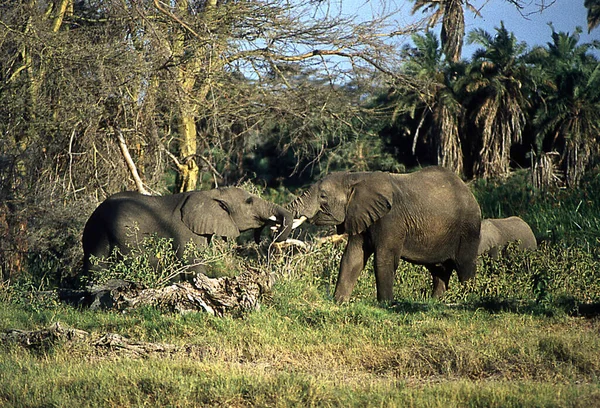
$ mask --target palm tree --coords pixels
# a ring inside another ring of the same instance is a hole
[[[403,67],[405,75],[411,78],[411,85],[403,84],[394,90],[390,103],[393,107],[392,121],[398,125],[402,123],[409,124],[409,132],[413,136],[412,151],[414,156],[419,139],[428,146],[436,164],[449,168],[458,174],[462,174],[463,168],[463,157],[459,131],[461,127],[463,115],[462,107],[455,97],[450,81],[452,70],[450,66],[442,61],[442,53],[439,42],[434,33],[429,31],[422,35],[413,35],[414,47],[405,47],[403,51],[408,60]]]
[[[474,13],[479,16],[478,10],[467,0],[416,0],[412,10],[413,15],[420,10],[424,13],[430,12],[428,27],[431,28],[437,24],[441,18],[442,24],[440,36],[443,52],[447,60],[454,63],[459,61],[461,57],[465,29],[463,5],[467,7]]]
[[[584,5],[588,11],[587,17],[588,25],[588,32],[594,29],[600,25],[600,0],[585,0]]]
[[[472,156],[474,175],[484,177],[504,176],[510,171],[510,149],[513,144],[521,142],[527,114],[528,101],[526,92],[529,74],[522,57],[526,47],[524,43],[518,43],[513,33],[509,33],[502,22],[494,37],[480,28],[469,33],[468,43],[479,44],[483,47],[476,50],[465,76],[460,80],[470,121],[469,125],[474,131],[468,133],[479,135],[478,139],[468,141],[474,148]]]
[[[538,129],[539,148],[543,151],[557,150],[560,154],[560,166],[564,170],[567,185],[576,186],[593,158],[600,152],[600,84],[600,62],[589,52],[590,44],[578,45],[581,31],[578,27],[574,34],[552,31],[552,42],[545,47],[532,50],[531,58],[547,76],[546,87],[547,96],[544,105],[538,109],[534,122]]]

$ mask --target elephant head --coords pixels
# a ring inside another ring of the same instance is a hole
[[[181,208],[181,219],[186,226],[197,235],[213,235],[236,238],[242,231],[255,230],[255,240],[258,240],[263,227],[276,224],[280,226],[275,237],[275,241],[285,241],[291,232],[292,226],[292,215],[289,211],[282,207],[253,195],[242,189],[233,187],[216,189],[205,192],[193,192],[188,195]]]
[[[297,220],[294,224],[294,228],[306,220],[316,225],[338,225],[338,233],[359,234],[363,232],[371,225],[389,212],[393,204],[395,188],[388,173],[378,172],[360,172],[356,173],[340,172],[330,174],[313,185],[294,201],[286,206],[294,215]]]

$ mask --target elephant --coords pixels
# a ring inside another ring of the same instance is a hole
[[[537,242],[535,236],[530,227],[526,222],[519,217],[512,216],[507,218],[493,219],[483,219],[481,225],[481,234],[478,251],[479,255],[486,253],[491,257],[495,259],[499,257],[499,253],[501,249],[511,242],[518,242],[519,249],[529,250],[533,250],[537,249]]]
[[[336,225],[338,234],[348,233],[348,241],[341,260],[333,299],[338,302],[348,301],[359,276],[370,256],[374,253],[374,268],[378,302],[393,302],[393,282],[400,259],[426,266],[432,275],[433,297],[440,298],[447,290],[452,271],[456,269],[459,281],[463,282],[475,276],[481,217],[481,210],[469,187],[455,174],[449,170],[438,166],[431,166],[409,174],[395,174],[384,172],[338,172],[329,174],[314,184],[301,195],[286,206],[295,216],[294,228],[305,220],[317,225]]]
[[[199,247],[208,245],[214,235],[234,238],[244,231],[254,229],[256,242],[260,239],[260,233],[265,226],[279,224],[276,241],[285,241],[291,232],[293,216],[289,211],[280,206],[267,201],[236,187],[211,189],[207,191],[195,191],[163,196],[151,196],[133,192],[122,192],[110,196],[97,207],[88,220],[83,230],[82,243],[84,254],[83,274],[87,274],[93,267],[90,256],[99,258],[108,257],[116,247],[124,254],[146,237],[153,235],[160,238],[171,238],[178,257],[182,260],[186,244],[190,242]]]

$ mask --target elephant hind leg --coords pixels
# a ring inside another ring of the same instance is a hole
[[[441,298],[449,287],[449,282],[454,266],[451,262],[446,262],[442,264],[435,264],[426,266],[430,272],[432,276],[432,282],[433,286],[432,297],[436,299]]]
[[[462,239],[460,249],[457,257],[455,261],[455,266],[459,280],[462,283],[474,277],[476,273],[478,252],[478,245],[475,241]]]

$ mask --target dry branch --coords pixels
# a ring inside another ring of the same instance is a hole
[[[59,342],[68,342],[88,345],[93,346],[96,350],[104,352],[116,352],[120,354],[125,354],[130,357],[144,357],[151,354],[162,353],[172,354],[178,350],[177,346],[169,344],[145,342],[132,340],[118,334],[112,333],[108,333],[101,335],[93,334],[82,330],[70,328],[57,321],[45,329],[28,331],[24,330],[9,329],[0,334],[0,344],[11,344],[33,349],[45,349]]]
[[[233,315],[237,316],[250,311],[259,309],[261,296],[269,291],[272,285],[271,275],[266,272],[251,269],[234,277],[210,278],[202,274],[198,274],[194,277],[192,282],[182,282],[158,289],[145,289],[134,283],[122,280],[114,279],[100,285],[95,285],[83,290],[63,290],[58,292],[58,298],[64,301],[93,309],[109,309],[124,310],[148,306],[153,306],[165,311],[182,313],[193,312],[205,312],[216,316]]]

